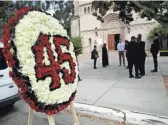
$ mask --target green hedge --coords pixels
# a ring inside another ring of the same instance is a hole
[[[77,54],[81,54],[82,52],[82,41],[81,37],[71,37],[70,39],[74,46],[75,50],[78,50],[77,52]],[[81,49],[79,50],[77,49]]]

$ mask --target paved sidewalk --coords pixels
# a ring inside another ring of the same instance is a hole
[[[25,100],[20,100],[15,104],[13,108],[5,107],[7,108],[0,109],[0,125],[27,125],[28,119],[28,105],[23,101]],[[80,124],[81,125],[121,125],[116,122],[111,120],[97,118],[94,116],[85,115],[80,113],[78,113],[78,117]],[[68,111],[69,107],[63,111],[59,112],[58,114],[54,115],[56,125],[74,125],[73,117],[72,116],[71,112]],[[33,112],[33,125],[48,125],[48,121],[47,116],[46,114],[42,113]]]
[[[152,58],[146,59],[146,76],[141,79],[128,79],[128,70],[123,67],[118,67],[118,60],[117,56],[110,56],[110,66],[106,68],[102,68],[101,59],[98,60],[98,69],[94,70],[93,67],[93,60],[87,59],[83,60],[81,59],[79,60],[80,64],[80,75],[83,81],[79,83],[78,93],[75,102],[82,103],[92,105],[105,107],[117,109],[122,109],[144,113],[148,113],[158,115],[164,116],[168,116],[168,96],[164,84],[162,75],[168,75],[168,57],[159,57],[160,69],[158,73],[150,73],[150,70],[153,69],[153,62]]]

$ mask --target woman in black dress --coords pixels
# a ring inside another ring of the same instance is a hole
[[[102,49],[102,65],[104,68],[109,65],[108,56],[107,48],[106,47],[106,43],[104,43]]]

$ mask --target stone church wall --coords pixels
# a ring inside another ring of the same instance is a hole
[[[79,18],[72,21],[71,26],[72,37],[73,36],[78,36],[80,33],[80,35],[82,38],[82,44],[84,48],[83,51],[83,53],[90,53],[90,52],[93,48],[94,45],[101,46],[104,42],[108,44],[108,35],[111,34],[120,34],[120,36],[121,40],[125,41],[126,40],[130,41],[131,36],[137,36],[140,32],[142,35],[142,40],[146,42],[146,48],[144,49],[148,50],[150,49],[151,41],[150,42],[147,38],[148,34],[150,31],[151,30],[159,24],[155,21],[154,20],[150,21],[146,21],[146,19],[139,18],[137,13],[133,13],[134,21],[130,23],[130,26],[125,25],[124,23],[119,20],[118,15],[118,14],[112,11],[109,11],[105,17],[104,21],[106,22],[102,23],[96,19],[97,18],[93,16],[92,13],[94,11],[91,6],[91,2],[85,1],[79,1],[77,6],[77,2],[75,5],[77,9],[74,10],[76,11],[80,11],[75,13],[77,14],[78,13]],[[95,29],[96,28],[97,28],[98,36],[96,36]]]
[[[80,26],[80,21],[78,17],[77,17],[71,20],[71,35],[72,37],[76,37],[80,36],[80,30],[79,32]]]

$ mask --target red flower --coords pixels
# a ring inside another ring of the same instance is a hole
[[[51,111],[49,110],[45,113],[48,115],[52,115]]]
[[[12,60],[13,59],[13,55],[10,53],[8,53],[7,56],[8,60]]]
[[[15,16],[14,16],[8,20],[8,24],[12,25],[13,24],[17,21],[17,17]]]
[[[19,14],[21,15],[26,13],[30,10],[29,9],[28,7],[23,7],[25,8],[20,9],[18,13]]]
[[[7,42],[10,38],[10,36],[6,35],[2,37],[2,41],[3,43]]]
[[[23,94],[27,92],[27,87],[22,87],[21,92]],[[21,87],[21,86],[20,85],[20,87]]]
[[[31,105],[32,109],[35,109],[36,105],[37,104],[33,101],[32,100]]]
[[[13,67],[15,63],[15,62],[16,61],[13,60],[9,61],[8,65],[9,67]]]
[[[10,27],[9,26],[5,26],[4,31],[3,29],[3,34],[6,35],[8,35],[9,37],[10,33]]]
[[[41,37],[40,35],[40,40],[44,42],[44,43],[48,41],[49,40],[48,36],[44,35],[42,35]]]
[[[12,78],[14,74],[11,70],[9,73],[10,78],[11,76]]]
[[[11,47],[11,43],[6,43],[4,44],[7,49],[9,49]]]

